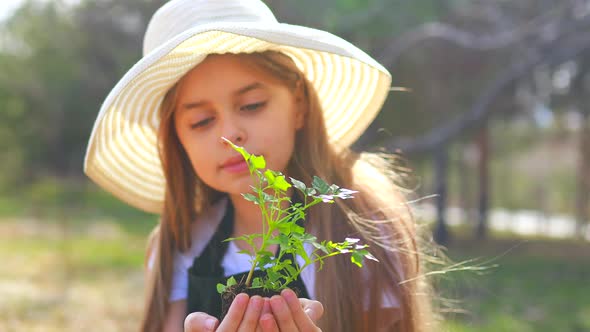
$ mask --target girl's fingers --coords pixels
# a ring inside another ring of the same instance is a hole
[[[323,316],[324,310],[323,306],[321,302],[303,298],[299,298],[299,301],[303,310],[305,313],[312,321],[317,323],[322,316]]]
[[[289,289],[286,289],[281,292],[281,297],[285,299],[287,305],[288,305],[290,312],[299,331],[317,331],[319,330],[314,323],[313,318],[308,315],[304,310],[302,304],[293,291]],[[321,305],[318,301],[309,301],[312,302],[317,302],[321,308]],[[306,309],[308,309],[313,311],[313,307],[311,307]],[[310,312],[311,315],[318,316],[312,312]],[[323,314],[323,306],[321,310]],[[321,313],[319,316],[321,317]]]
[[[271,309],[277,324],[281,332],[287,332],[298,331],[298,328],[294,320],[289,307],[283,296],[275,295],[270,299]]]
[[[186,318],[184,322],[184,332],[213,332],[219,321],[214,317],[202,312],[196,312],[189,314]]]
[[[264,303],[264,299],[259,296],[254,296],[250,298],[246,311],[240,324],[238,331],[241,332],[252,332],[256,330],[258,323],[263,307]]]
[[[219,332],[235,332],[239,327],[249,302],[249,298],[247,294],[243,293],[239,293],[234,299],[228,311],[228,312],[216,331]]]
[[[287,289],[282,292],[280,296],[275,296],[271,299],[255,296],[250,298],[245,294],[239,294],[232,303],[225,318],[216,331],[215,327],[218,323],[216,318],[201,312],[192,313],[186,317],[184,324],[184,332],[196,332],[209,331],[228,332],[241,331],[248,332],[253,331],[264,332],[316,331],[320,331],[314,324],[323,314],[323,307],[320,302],[306,299],[298,299],[293,291]]]
[[[261,331],[264,332],[279,332],[279,329],[273,315],[270,303],[270,299],[266,298],[264,300],[264,304],[258,327],[257,332]]]
[[[272,314],[272,310],[270,306],[270,299],[268,298],[264,298],[264,303],[263,307],[262,314]]]

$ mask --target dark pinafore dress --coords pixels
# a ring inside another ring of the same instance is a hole
[[[228,247],[228,242],[223,242],[223,240],[229,238],[233,232],[234,210],[230,201],[228,201],[226,212],[217,230],[201,254],[201,255],[195,258],[191,267],[188,271],[188,283],[187,314],[194,312],[204,312],[218,318],[221,316],[221,297],[216,288],[217,283],[225,283],[230,276],[225,277],[224,269],[221,264]],[[290,288],[297,289],[300,297],[309,298],[307,290],[300,276],[296,280],[289,284]],[[247,277],[248,272],[232,275],[239,282]],[[285,257],[291,255],[284,255],[283,259],[291,259],[293,264],[297,264],[295,259],[291,257]],[[256,270],[254,276],[261,276],[261,271]]]

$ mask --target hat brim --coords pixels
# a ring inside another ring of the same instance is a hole
[[[84,168],[85,173],[104,189],[131,205],[147,212],[162,213],[165,188],[165,182],[157,148],[157,129],[159,125],[159,107],[166,93],[175,83],[209,54],[238,53],[248,53],[275,50],[290,56],[313,85],[320,100],[330,141],[339,147],[346,147],[353,143],[373,120],[385,101],[391,84],[391,76],[382,66],[361,50],[341,38],[320,30],[286,24],[234,23],[201,25],[197,28],[187,30],[146,55],[129,70],[110,92],[102,106],[93,128],[86,154]]]

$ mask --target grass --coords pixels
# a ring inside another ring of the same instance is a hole
[[[64,228],[54,221],[39,221],[10,219],[0,222],[0,259],[3,263],[0,267],[0,331],[136,331],[143,300],[143,277],[142,270],[145,240],[144,236],[127,232],[115,222],[89,221],[84,228],[80,226]]]
[[[144,281],[142,272],[145,240],[157,217],[133,211],[123,206],[113,205],[99,196],[93,198],[98,204],[91,209],[80,207],[68,210],[44,210],[39,214],[31,213],[9,214],[0,220],[0,295],[0,331],[133,331],[137,329],[143,302]],[[590,331],[590,244],[570,241],[553,241],[545,239],[522,240],[504,234],[492,241],[475,241],[455,239],[446,252],[454,262],[477,258],[471,265],[482,263],[487,266],[494,266],[479,272],[451,272],[437,279],[437,290],[451,302],[444,326],[447,331],[558,331],[567,332]]]
[[[451,306],[456,310],[465,312],[448,315],[446,326],[449,331],[561,331],[565,332],[590,331],[590,288],[588,284],[590,277],[590,245],[586,243],[537,239],[533,241],[511,238],[482,242],[459,240],[449,247],[448,254],[455,262],[479,257],[473,264],[480,262],[490,267],[478,274],[462,272],[452,273],[439,281],[438,288],[446,297],[456,300]]]

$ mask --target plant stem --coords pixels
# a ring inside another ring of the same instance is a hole
[[[321,202],[321,198],[320,200],[315,200],[305,205],[301,208],[301,210],[305,210]],[[298,212],[296,211],[295,211],[288,214],[284,217],[277,221],[277,223],[280,223],[287,219],[292,217],[293,216]]]
[[[253,274],[255,270],[255,268],[259,260],[259,252],[266,248],[267,244],[266,243],[269,238],[274,230],[269,223],[269,227],[267,231],[263,233],[262,242],[260,247],[256,250],[255,254],[255,258],[253,262],[250,270],[247,276],[246,283],[245,282],[246,287],[250,287],[251,285]],[[265,218],[265,214],[263,212],[263,218]],[[268,221],[264,220],[263,223],[264,224]]]
[[[325,259],[326,258],[338,255],[343,253],[336,251],[329,254],[327,254],[323,256],[317,255],[316,257],[318,258],[313,259],[310,263],[306,264],[303,265],[300,270],[302,270],[306,268],[306,267],[319,261],[321,261]]]
[[[259,252],[266,249],[268,240],[272,235],[274,229],[273,225],[280,223],[294,216],[298,211],[291,212],[282,218],[282,215],[274,210],[280,211],[280,206],[282,201],[279,198],[274,204],[271,202],[271,207],[269,212],[265,204],[260,204],[263,220],[262,224],[263,232],[262,231],[263,236],[261,246],[256,250],[254,259],[246,280],[245,285],[246,287],[250,287],[252,282],[254,272],[260,257]],[[310,207],[319,203],[322,200],[315,199],[309,203],[307,203],[307,196],[304,199],[304,205],[300,210],[305,210]],[[262,194],[263,190],[260,185],[258,188],[259,201],[264,202],[263,196]],[[257,173],[256,175],[259,179],[258,183],[261,183],[261,174]],[[282,251],[279,250],[279,255],[275,258],[278,260],[282,255]],[[275,199],[279,196],[277,191],[275,189],[274,194]],[[303,268],[298,268],[298,274],[300,273]],[[268,229],[266,229],[266,225],[268,225]],[[275,219],[281,218],[278,220],[272,220]],[[313,263],[318,260],[316,260],[311,263]],[[329,255],[325,257],[332,256]]]
[[[262,220],[263,218],[262,225],[263,230],[262,234],[263,234],[261,246],[257,249],[255,253],[255,257],[250,270],[247,276],[245,286],[250,288],[251,284],[253,275],[257,264],[259,260],[259,252],[265,249],[267,245],[267,241],[271,234],[274,229],[271,227],[271,223],[269,219],[272,219],[273,213],[272,208],[269,216],[269,212],[266,208],[265,204],[261,204]],[[262,191],[264,190],[259,186],[258,188],[260,201],[263,202]],[[267,231],[266,227],[267,223],[269,226]],[[258,177],[261,178],[261,176],[258,172]],[[262,182],[259,178],[259,183]],[[275,190],[275,197],[277,194]]]
[[[247,288],[251,286],[252,279],[256,264],[257,264],[258,259],[258,255],[256,255],[255,260],[254,260],[251,268],[248,274],[245,285]]]

